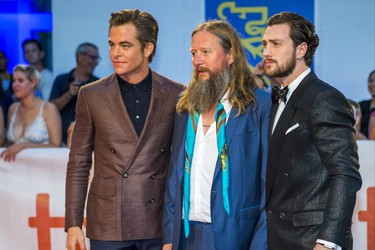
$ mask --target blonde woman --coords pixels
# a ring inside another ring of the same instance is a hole
[[[12,86],[15,96],[18,101],[12,104],[9,109],[8,116],[8,126],[6,137],[7,149],[2,152],[0,156],[6,161],[14,161],[17,154],[22,150],[26,148],[61,147],[61,118],[57,109],[53,104],[42,100],[35,95],[35,91],[39,78],[39,74],[36,69],[28,65],[17,65],[13,71],[13,77]]]

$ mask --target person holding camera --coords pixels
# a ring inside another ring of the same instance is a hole
[[[77,99],[77,97],[80,87],[88,83],[98,80],[99,78],[92,74],[100,59],[97,46],[91,43],[82,43],[77,48],[75,53],[76,57],[77,66],[68,73],[57,76],[54,82],[51,92],[50,101],[56,105],[60,112],[62,120],[62,135],[63,143],[66,144],[67,140],[67,130],[71,122],[75,121],[75,110]]]

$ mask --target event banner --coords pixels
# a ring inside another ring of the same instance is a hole
[[[312,22],[314,22],[314,0],[306,0],[302,1],[298,0],[279,1],[265,0],[257,0],[247,1],[243,0],[231,1],[218,0],[214,1],[210,0],[205,0],[205,16],[206,20],[214,19],[227,21],[236,28],[237,32],[241,35],[243,45],[248,56],[248,63],[253,67],[263,59],[262,50],[262,40],[268,18],[274,14],[284,11],[294,12],[300,14]]]
[[[68,149],[27,149],[18,154],[15,161],[10,163],[4,162],[0,157],[0,249],[15,250],[25,249],[30,250],[65,250],[66,235],[64,231],[65,187],[65,180],[68,155]],[[363,180],[363,185],[357,196],[357,202],[353,217],[353,226],[354,250],[374,250],[375,214],[375,182],[374,177],[375,155],[375,141],[359,141],[360,170]],[[4,149],[0,148],[0,152]]]

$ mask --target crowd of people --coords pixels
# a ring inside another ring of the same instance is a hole
[[[54,79],[51,70],[45,67],[43,61],[45,56],[45,52],[40,42],[35,39],[26,39],[22,44],[25,59],[28,63],[30,67],[34,68],[38,74],[37,81],[34,90],[35,97],[37,97],[44,101],[54,103],[58,110],[62,119],[54,119],[53,123],[50,127],[61,128],[62,139],[60,143],[53,142],[49,141],[45,146],[51,145],[58,146],[69,147],[75,122],[75,111],[78,92],[81,86],[100,79],[92,73],[100,60],[99,52],[97,46],[91,43],[83,43],[78,46],[75,52],[76,60],[76,67],[69,72],[58,76]],[[7,139],[8,136],[6,131],[13,131],[14,122],[8,124],[8,117],[13,116],[13,113],[8,114],[12,103],[21,101],[14,93],[15,80],[13,76],[15,69],[27,66],[17,65],[11,73],[7,67],[7,58],[4,52],[0,49],[0,104],[2,113],[1,118],[4,124],[0,128],[1,132],[0,137],[0,146],[8,147],[20,141],[11,141]],[[355,126],[357,140],[375,140],[375,70],[368,75],[368,90],[371,95],[371,99],[358,102],[348,99],[352,107],[354,116],[356,121]],[[260,61],[254,69],[253,73],[257,86],[269,90],[274,86],[280,86],[279,78],[269,78],[264,72],[264,61]],[[38,116],[34,116],[26,111],[28,116],[31,116],[31,120],[27,119],[28,123],[24,124],[27,129]],[[43,117],[48,117],[43,108]],[[27,137],[23,130],[22,135]],[[34,143],[39,143],[30,141],[27,139],[24,140]],[[39,133],[33,129],[34,133]],[[57,123],[61,120],[61,124]],[[50,133],[49,136],[54,137]]]
[[[199,249],[315,249],[352,249],[351,222],[357,192],[361,186],[356,140],[375,139],[375,70],[368,76],[368,90],[373,98],[359,103],[347,99],[336,89],[321,80],[310,68],[313,56],[319,44],[319,38],[312,23],[298,14],[287,12],[275,14],[268,20],[262,42],[264,59],[253,71],[249,69],[244,50],[236,30],[226,21],[211,20],[198,25],[192,32],[190,50],[194,72],[188,87],[173,81],[152,70],[149,65],[155,55],[159,28],[156,20],[151,14],[138,10],[123,10],[111,13],[109,21],[109,54],[115,71],[109,76],[100,79],[92,73],[100,60],[98,48],[93,43],[81,43],[76,50],[76,67],[69,72],[56,77],[52,84],[51,72],[43,66],[44,52],[39,42],[31,38],[22,44],[27,65],[18,64],[11,73],[7,71],[5,54],[0,51],[1,102],[0,117],[0,143],[7,148],[0,155],[5,161],[15,161],[17,153],[26,148],[70,146],[66,180],[65,230],[67,234],[66,248],[71,249],[86,249],[85,237],[82,229],[85,205],[87,212],[87,236],[90,240],[91,249]],[[271,80],[272,92],[264,89],[266,84],[264,76]],[[89,189],[89,176],[94,167],[92,183]],[[12,102],[5,101],[5,96],[11,97]]]
[[[40,42],[35,39],[27,39],[22,44],[25,59],[29,64],[17,64],[11,73],[7,68],[7,59],[5,53],[0,50],[0,103],[1,107],[0,120],[0,146],[7,147],[0,155],[6,161],[14,161],[17,155],[22,149],[40,147],[69,147],[75,118],[75,110],[78,92],[81,86],[82,86],[100,79],[93,74],[94,70],[100,60],[99,54],[97,46],[91,43],[83,43],[78,46],[75,53],[76,59],[76,67],[72,69],[69,73],[59,75],[54,79],[50,70],[45,67],[43,61],[45,53]]]

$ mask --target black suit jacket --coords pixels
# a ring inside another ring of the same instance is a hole
[[[355,132],[353,128],[354,121],[350,106],[343,95],[337,90],[318,79],[312,71],[302,81],[292,94],[275,128],[273,135],[270,134],[278,104],[274,104],[271,114],[269,133],[269,149],[266,185],[266,203],[268,226],[268,249],[313,249],[317,238],[335,243],[344,248],[351,248],[351,220],[356,198],[356,193],[361,187]]]

